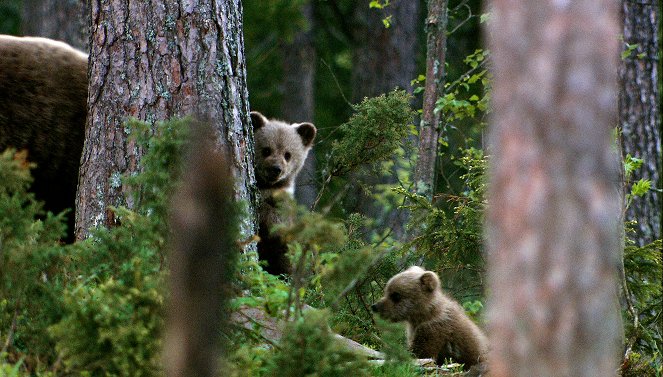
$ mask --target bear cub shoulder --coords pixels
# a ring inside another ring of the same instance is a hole
[[[279,203],[285,200],[292,200],[295,188],[295,180],[301,169],[312,146],[317,131],[314,125],[310,123],[298,123],[292,124],[267,118],[259,112],[252,111],[251,116],[254,131],[255,149],[255,172],[258,188],[261,194],[261,201],[258,209],[260,242],[258,244],[259,259],[267,262],[266,271],[275,275],[289,273],[291,269],[287,254],[287,245],[278,235],[271,232],[271,228],[277,224],[288,222],[288,219],[282,219],[278,210]]]
[[[488,349],[488,343],[486,337],[476,324],[466,315],[462,307],[454,300],[443,293],[440,287],[439,277],[433,272],[414,266],[390,278],[386,286],[383,297],[370,307],[383,318],[395,322],[407,321],[408,345],[418,358],[434,358],[438,364],[443,364],[446,359],[452,359],[468,367],[483,362]]]

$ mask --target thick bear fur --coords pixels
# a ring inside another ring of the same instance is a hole
[[[447,359],[452,359],[468,367],[483,362],[488,350],[488,342],[486,337],[476,324],[467,316],[460,305],[442,292],[438,276],[433,272],[424,270],[416,265],[390,278],[386,286],[383,297],[370,307],[383,318],[395,322],[406,321],[409,346],[417,358],[434,358],[439,366]]]
[[[71,208],[68,217],[69,239],[73,240],[74,211],[79,167],[84,140],[87,109],[87,78],[88,56],[64,43],[44,38],[0,36],[0,152],[10,147],[28,150],[28,160],[36,164],[32,172],[34,180],[32,190],[38,200],[44,201],[46,210],[56,213]]]
[[[291,124],[276,120],[268,119],[260,113],[253,111],[251,115],[254,133],[256,155],[255,168],[256,180],[261,196],[261,201],[258,209],[259,221],[259,238],[258,249],[259,259],[266,262],[265,271],[275,275],[287,274],[291,272],[291,267],[287,252],[287,244],[277,234],[272,231],[274,225],[286,223],[290,220],[282,218],[278,209],[283,201],[292,200],[294,193],[296,179],[312,146],[317,131],[314,125],[310,123],[299,123]]]

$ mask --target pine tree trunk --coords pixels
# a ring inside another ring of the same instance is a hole
[[[88,39],[89,33],[87,20],[89,16],[89,8],[86,0],[23,0],[22,33],[28,36],[40,36],[63,41],[82,51],[88,51]]]
[[[284,59],[283,64],[283,90],[284,94],[281,106],[281,114],[284,120],[293,123],[314,122],[314,86],[316,63],[316,54],[313,37],[314,18],[313,13],[313,2],[308,2],[302,6],[302,13],[307,24],[307,28],[298,32],[291,43],[287,43],[282,46]],[[295,195],[298,203],[310,208],[313,204],[317,195],[315,175],[315,149],[309,153],[304,165],[297,178]]]
[[[660,7],[656,10],[657,5],[652,2],[642,2],[622,1],[623,37],[625,43],[636,46],[634,50],[621,62],[620,71],[621,86],[619,104],[619,115],[623,138],[622,143],[624,153],[643,159],[642,168],[634,172],[633,182],[643,179],[651,180],[652,187],[659,189],[663,188],[662,174],[663,170],[661,136],[660,94],[658,84],[659,74],[656,60],[660,58],[660,47],[658,39],[658,27]],[[647,194],[634,200],[627,212],[626,220],[637,220],[635,240],[640,247],[662,237],[661,209],[663,205],[663,194],[651,189]]]
[[[444,95],[445,64],[447,17],[447,0],[428,0],[428,16],[426,21],[427,33],[427,44],[426,77],[423,101],[423,110],[419,135],[419,152],[415,172],[414,181],[417,185],[417,191],[432,198],[435,185],[440,118],[439,114],[434,111],[438,99]]]
[[[602,376],[615,376],[619,365],[621,321],[618,303],[616,274],[619,263],[619,196],[613,185],[620,176],[610,139],[617,120],[617,82],[619,25],[617,3],[611,0],[582,0],[566,3],[530,0],[517,3],[492,0],[490,6],[492,16],[487,33],[493,60],[493,113],[490,132],[491,167],[490,171],[487,222],[490,297],[488,315],[491,350],[489,361],[491,376]]]
[[[193,115],[214,125],[218,147],[228,146],[235,177],[235,195],[238,200],[246,200],[250,205],[249,219],[253,219],[255,198],[253,168],[253,140],[250,125],[245,76],[244,45],[242,33],[241,4],[239,0],[219,2],[208,0],[195,2],[110,0],[103,2],[92,2],[91,13],[92,42],[89,68],[88,125],[81,164],[76,219],[76,238],[85,238],[94,226],[112,227],[117,223],[110,206],[134,206],[126,198],[127,190],[119,178],[137,171],[141,152],[127,137],[125,122],[131,117],[152,123],[174,117]],[[255,233],[254,223],[246,220],[242,232],[247,235]]]

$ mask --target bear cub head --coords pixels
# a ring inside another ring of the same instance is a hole
[[[314,125],[310,123],[299,123],[291,124],[276,120],[268,119],[259,112],[251,111],[251,118],[254,132],[256,156],[255,169],[258,188],[263,191],[283,190],[294,196],[295,178],[301,169],[313,143],[317,131]]]
[[[392,277],[387,283],[383,297],[370,307],[371,309],[383,318],[393,322],[407,321],[410,322],[424,322],[431,319],[427,317],[434,316],[432,311],[427,309],[434,305],[439,304],[441,292],[439,278],[434,272],[425,270],[417,266],[413,266],[408,269]]]

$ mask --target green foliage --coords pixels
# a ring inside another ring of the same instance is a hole
[[[153,134],[149,126],[135,122],[130,126],[139,146],[146,149],[142,162],[143,172],[125,180],[133,189],[134,210],[123,208],[113,209],[123,225],[110,229],[96,229],[88,240],[64,247],[58,240],[65,234],[61,215],[43,214],[41,206],[27,190],[30,180],[24,155],[7,151],[0,156],[0,282],[0,333],[7,334],[8,356],[14,366],[2,364],[0,368],[10,371],[26,369],[38,372],[60,359],[53,370],[64,367],[64,372],[85,375],[160,375],[161,328],[163,321],[164,271],[162,267],[166,254],[168,202],[180,173],[182,152],[187,136],[188,123],[186,119],[159,124]]]
[[[659,377],[663,375],[663,285],[663,260],[661,252],[663,245],[660,239],[638,248],[629,237],[632,230],[632,223],[627,223],[623,260],[624,268],[624,283],[625,305],[624,316],[627,354],[623,365],[622,376],[654,376]],[[627,192],[625,196],[625,210],[632,204],[633,200],[647,193],[651,188],[651,182],[647,180],[640,180],[634,183],[631,180],[634,172],[641,167],[644,161],[627,154],[624,159],[624,185]]]
[[[137,257],[132,260],[135,271],[133,281],[126,282],[110,278],[97,285],[89,282],[82,282],[66,293],[65,300],[66,314],[62,321],[52,327],[50,333],[57,341],[56,347],[68,370],[95,376],[148,376],[161,374],[161,340],[163,292],[159,291],[164,279],[158,274],[150,274],[145,267],[150,261]]]
[[[280,349],[276,352],[267,369],[268,376],[369,376],[369,365],[365,359],[352,352],[336,341],[333,334],[328,325],[328,313],[324,311],[310,310],[305,313],[303,317],[289,323],[280,345]]]
[[[381,350],[385,355],[385,363],[395,365],[410,363],[412,360],[412,355],[410,351],[407,347],[407,341],[405,331],[405,327],[403,323],[391,323],[376,316],[376,324],[380,334]]]
[[[56,347],[68,370],[88,373],[92,375],[124,375],[147,376],[160,374],[161,331],[163,324],[163,290],[164,276],[163,263],[168,235],[168,204],[181,172],[181,162],[188,135],[189,119],[158,123],[153,134],[151,126],[135,121],[129,123],[133,138],[146,151],[141,161],[143,172],[124,180],[133,190],[135,209],[120,208],[114,209],[123,226],[110,229],[100,228],[95,230],[91,238],[78,244],[72,258],[79,270],[76,278],[64,293],[64,315],[62,320],[51,327],[50,334],[57,342]]]
[[[624,264],[626,275],[626,283],[634,306],[625,312],[625,326],[627,345],[632,347],[632,353],[629,357],[628,367],[623,376],[663,376],[663,297],[662,292],[663,276],[662,241],[659,239],[652,243],[641,247],[630,245],[625,248],[624,255]]]
[[[66,248],[61,247],[58,241],[64,234],[63,213],[55,216],[50,213],[44,214],[40,203],[36,202],[33,194],[26,191],[31,181],[25,152],[16,153],[10,149],[0,154],[0,298],[0,332],[8,338],[1,340],[11,346],[8,350],[15,361],[24,356],[47,363],[54,360],[53,346],[49,339],[44,339],[45,328],[59,318],[61,307],[61,300],[59,296],[62,285],[62,277],[55,273],[65,265]]]
[[[483,118],[489,109],[490,95],[490,90],[489,86],[491,77],[486,65],[490,53],[482,49],[478,49],[466,57],[463,62],[468,69],[457,79],[445,84],[445,94],[437,100],[435,110],[441,114],[441,119],[444,119],[441,132],[440,142],[443,147],[449,146],[451,136],[450,131],[454,130],[461,124],[468,122],[472,125],[472,129],[480,131],[486,126]]]
[[[639,44],[631,44],[624,42],[625,47],[624,49],[621,53],[621,60],[625,60],[633,55],[634,51],[635,51],[639,48]],[[638,54],[638,58],[643,58],[641,57],[646,56],[646,54]]]
[[[415,235],[410,244],[406,245],[406,249],[413,247],[421,254],[426,255],[430,261],[436,261],[438,270],[451,269],[462,269],[466,267],[479,268],[482,264],[482,258],[481,254],[483,238],[482,234],[483,211],[485,207],[485,172],[487,161],[481,150],[473,149],[464,150],[462,157],[454,162],[467,172],[461,176],[465,183],[465,190],[458,195],[438,195],[431,201],[421,195],[402,189],[395,189],[407,198],[409,203],[404,206],[412,213],[409,227]],[[451,206],[450,211],[435,202],[440,199],[446,199],[446,203],[441,203]]]
[[[22,360],[14,364],[5,363],[3,359],[5,358],[0,356],[0,376],[7,377],[21,377],[20,369],[22,365]]]
[[[384,1],[376,0],[371,0],[369,4],[369,8],[383,9],[389,6],[390,2],[389,0],[382,0]]]
[[[332,143],[330,160],[328,164],[328,175],[333,176],[344,175],[361,167],[389,159],[398,148],[409,133],[410,128],[408,126],[413,120],[415,113],[410,106],[411,96],[401,89],[377,97],[364,99],[360,104],[354,106],[355,112],[349,120],[338,128],[340,137]]]

